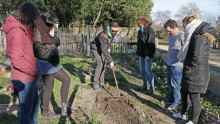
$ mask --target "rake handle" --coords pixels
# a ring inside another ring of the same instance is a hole
[[[120,95],[118,85],[115,73],[114,67],[113,65],[112,70],[113,74],[115,83],[116,85],[117,90],[118,94],[119,97]]]

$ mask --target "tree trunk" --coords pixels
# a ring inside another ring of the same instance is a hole
[[[93,25],[93,29],[94,29],[97,23],[101,13],[103,5],[104,5],[104,3],[103,1],[101,5],[98,13]]]

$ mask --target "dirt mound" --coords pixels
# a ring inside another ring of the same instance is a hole
[[[82,112],[81,116],[75,117],[76,121],[76,122],[81,123],[85,122],[87,119],[87,122],[92,120],[96,120],[101,123],[104,124],[143,124],[147,122],[146,117],[138,106],[136,106],[132,97],[121,91],[120,96],[122,97],[112,97],[114,96],[118,96],[115,87],[109,86],[105,86],[102,90],[101,92],[95,92],[91,89],[79,88],[79,90],[74,101],[74,108],[78,108],[81,114]],[[96,114],[94,117],[94,110]]]
[[[111,86],[104,88],[106,92],[102,92],[102,93],[97,95],[97,102],[96,100],[97,108],[105,115],[111,117],[114,123],[119,124],[140,124],[144,123],[144,118],[140,108],[139,108],[135,105],[133,100],[128,95],[124,94],[120,94],[120,98],[119,96],[116,91],[115,93],[113,89]],[[113,96],[109,96],[109,94],[114,94]]]

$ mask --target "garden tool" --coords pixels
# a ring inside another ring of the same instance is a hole
[[[114,65],[112,68],[112,70],[113,74],[115,83],[116,84],[117,94],[118,92],[118,97],[120,97],[120,92],[119,91],[118,84],[115,73],[114,69]]]
[[[114,78],[114,79],[116,86],[117,92],[117,96],[113,96],[113,95],[110,97],[105,97],[106,100],[118,100],[123,97],[123,95],[121,96],[119,91],[118,84],[115,73],[114,66],[112,69],[113,74]]]

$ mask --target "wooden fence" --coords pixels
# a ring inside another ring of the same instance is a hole
[[[87,51],[87,36],[88,38],[87,34],[83,34],[65,33],[58,33],[59,39],[60,37],[61,42],[60,46],[58,48],[61,55],[66,54],[64,55],[82,54],[86,54]],[[131,53],[135,51],[134,49],[136,48],[136,42],[134,39],[128,38],[122,38],[119,36],[115,36],[119,39],[113,41],[111,45],[111,52],[114,53]],[[95,33],[91,33],[89,37],[89,43],[95,38],[96,34]],[[91,44],[88,44],[89,45]]]
[[[65,55],[84,54],[88,53],[90,48],[88,46],[89,44],[101,30],[99,29],[97,29],[93,31],[92,30],[88,28],[88,30],[82,33],[78,33],[81,32],[79,29],[74,29],[78,31],[70,33],[60,33],[62,32],[57,33],[58,37],[61,39],[61,43],[59,47],[58,48],[60,52],[61,55]],[[114,53],[131,53],[135,52],[136,46],[136,38],[134,33],[138,31],[137,30],[128,28],[120,28],[120,32],[119,33],[113,41],[111,47],[111,52]],[[3,48],[3,50],[6,46],[6,40],[5,35],[2,30],[1,32],[0,30],[0,48]],[[212,48],[215,48],[220,49],[220,42],[215,42],[214,44],[213,42]]]
[[[6,46],[6,38],[4,32],[0,30],[0,47],[5,48]]]
[[[102,27],[98,27],[94,29],[90,28],[90,26],[86,26],[84,27],[73,27],[71,33],[58,32],[57,34],[60,39],[61,39],[61,43],[59,47],[58,48],[60,52],[61,55],[66,55],[81,54],[88,54],[88,53],[90,50],[90,44],[97,34],[102,31]],[[132,27],[129,28],[125,27],[120,27],[119,30],[118,34],[116,37],[117,40],[113,40],[113,42],[111,46],[111,52],[116,53],[123,53],[132,52],[131,48],[132,49],[134,45],[126,44],[129,42],[137,42],[133,40],[136,39],[137,32],[137,28],[135,26],[134,28]],[[6,46],[6,42],[5,33],[4,35],[3,31],[0,31],[0,47],[3,48],[1,47],[5,48]]]

